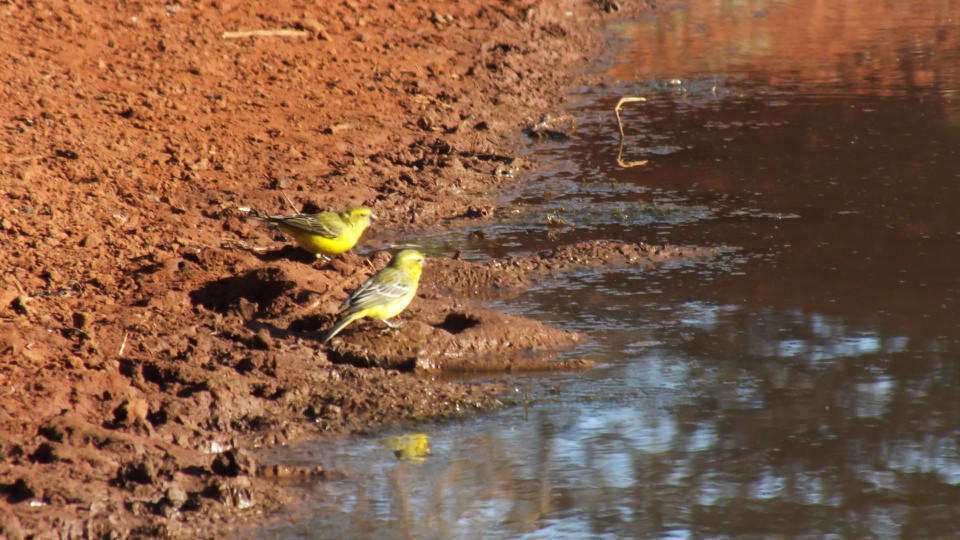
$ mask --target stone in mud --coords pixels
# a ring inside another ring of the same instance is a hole
[[[270,331],[266,328],[260,328],[250,340],[250,346],[255,349],[262,350],[270,349],[273,345],[274,341],[270,334]]]
[[[149,405],[146,399],[140,398],[133,398],[123,401],[114,411],[114,423],[123,426],[147,425],[149,412]]]
[[[184,489],[177,485],[174,484],[167,487],[164,497],[164,502],[172,507],[179,508],[185,504],[188,499],[188,495]]]
[[[114,483],[122,487],[128,487],[131,483],[144,484],[154,484],[157,480],[157,475],[154,465],[148,460],[142,460],[121,465],[115,477]]]
[[[250,487],[251,483],[248,477],[243,476],[241,477],[226,479],[219,479],[210,483],[204,491],[204,494],[225,505],[239,509],[243,509],[253,506],[254,501]]]
[[[259,308],[258,304],[254,303],[247,299],[242,297],[237,300],[237,311],[243,320],[250,321],[254,319]]]
[[[215,458],[211,466],[212,471],[220,476],[236,477],[242,475],[256,475],[257,464],[253,457],[245,451],[236,449],[232,449],[221,453]]]
[[[321,414],[323,418],[330,420],[335,420],[339,419],[343,416],[343,412],[341,407],[335,404],[331,403],[327,403],[323,406]]]

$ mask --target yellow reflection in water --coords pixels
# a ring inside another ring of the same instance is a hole
[[[398,458],[419,465],[426,461],[426,456],[430,455],[429,436],[423,433],[410,433],[391,437],[381,440],[384,445],[391,449]]]

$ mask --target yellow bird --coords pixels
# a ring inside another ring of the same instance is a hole
[[[409,304],[415,296],[424,260],[423,254],[413,249],[404,249],[396,254],[386,267],[372,276],[349,295],[340,308],[341,318],[335,325],[321,336],[321,340],[325,343],[355,320],[366,317],[382,321],[392,328],[398,326],[388,320],[402,312]]]
[[[313,214],[279,215],[265,217],[253,216],[259,219],[273,224],[293,237],[302,248],[325,260],[329,260],[330,256],[340,254],[352,248],[375,217],[371,209],[361,206],[356,206],[339,213],[328,211]]]

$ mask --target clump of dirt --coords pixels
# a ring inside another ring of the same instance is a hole
[[[460,302],[466,291],[524,285],[521,269],[498,286],[491,272],[447,261],[451,275],[429,274],[399,336],[380,336],[374,325],[359,326],[327,351],[314,334],[330,322],[344,294],[385,263],[386,252],[369,259],[352,252],[324,266],[293,247],[259,253],[251,248],[288,243],[281,233],[243,219],[242,206],[270,213],[365,204],[381,217],[366,239],[385,238],[490,207],[498,185],[531,165],[513,154],[519,132],[562,104],[564,90],[577,81],[605,44],[599,27],[615,8],[625,17],[650,8],[641,2],[421,0],[383,4],[336,0],[308,5],[287,0],[255,5],[228,0],[184,4],[47,0],[0,6],[3,117],[0,198],[0,533],[12,538],[35,534],[74,536],[199,536],[261,516],[246,509],[280,505],[291,495],[260,475],[249,449],[406,419],[428,418],[497,406],[495,384],[462,384],[431,378],[429,370],[548,367],[538,355],[582,337]],[[527,261],[536,272],[552,265],[549,258]],[[396,350],[390,361],[363,351]],[[240,36],[229,31],[279,29]]]
[[[351,333],[348,338],[334,338],[327,352],[332,361],[364,366],[370,365],[410,371],[506,371],[584,367],[582,363],[550,362],[548,357],[551,352],[574,345],[586,337],[581,334],[560,330],[531,319],[504,314],[476,307],[469,307],[448,297],[436,296],[430,298],[420,298],[403,319],[410,318],[399,330],[386,332],[374,330]]]

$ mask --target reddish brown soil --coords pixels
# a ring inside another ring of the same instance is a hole
[[[499,184],[528,165],[514,155],[520,130],[562,105],[564,90],[577,81],[605,44],[600,29],[604,18],[634,14],[649,6],[569,0],[517,1],[280,2],[251,4],[227,0],[185,4],[67,2],[55,1],[0,5],[1,98],[0,221],[0,534],[13,538],[26,535],[205,536],[259,517],[290,497],[250,459],[248,449],[331,432],[345,432],[386,422],[456,414],[496,405],[499,387],[432,379],[430,370],[551,369],[548,352],[584,338],[526,319],[498,314],[469,303],[491,289],[520,288],[534,276],[580,264],[644,264],[692,254],[616,244],[574,246],[528,258],[479,264],[431,259],[420,294],[403,317],[400,331],[383,334],[377,323],[357,323],[324,348],[316,339],[347,292],[387,261],[389,253],[352,252],[326,266],[314,264],[268,227],[244,219],[240,207],[287,213],[286,195],[302,209],[370,205],[380,217],[367,240],[438,226],[442,218],[483,214]],[[300,35],[229,38],[225,30],[300,29]],[[275,249],[265,254],[237,247],[267,245]]]

